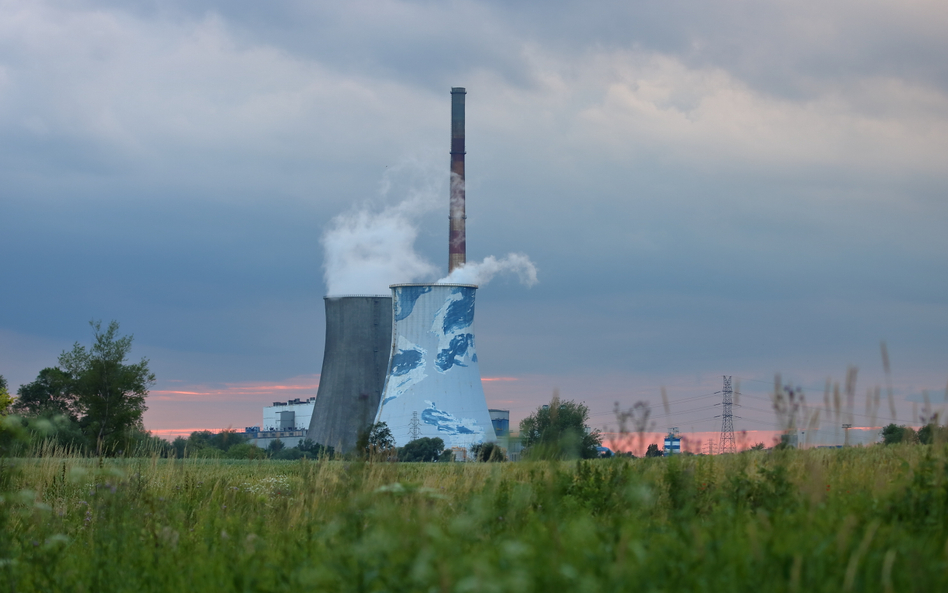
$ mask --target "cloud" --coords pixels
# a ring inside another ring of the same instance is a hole
[[[948,146],[948,94],[933,86],[888,76],[870,76],[823,85],[804,100],[775,96],[752,86],[725,68],[712,65],[693,66],[673,55],[637,50],[590,51],[577,56],[561,56],[539,46],[525,52],[538,81],[536,87],[518,88],[482,74],[472,87],[492,89],[484,94],[493,120],[508,131],[496,133],[529,139],[549,137],[556,127],[563,133],[555,142],[536,148],[554,162],[602,152],[613,163],[656,157],[708,172],[720,167],[773,174],[777,171],[837,167],[851,174],[912,171],[944,178],[938,157]],[[504,118],[513,106],[532,106],[526,119],[515,121]]]
[[[273,170],[294,171],[317,162],[335,164],[365,153],[362,139],[372,137],[379,129],[369,122],[387,119],[408,147],[419,138],[417,125],[409,125],[405,113],[432,108],[428,98],[403,83],[335,71],[316,60],[300,58],[268,43],[246,42],[232,24],[213,11],[196,18],[144,18],[118,10],[103,11],[41,3],[9,3],[0,8],[0,35],[5,53],[0,78],[4,107],[0,114],[0,129],[17,139],[18,150],[10,152],[20,170],[6,173],[22,179],[54,169],[73,181],[91,176],[112,179],[133,175],[164,185],[204,185],[209,177],[231,189],[292,187],[293,176],[273,176]]]
[[[149,393],[149,401],[207,401],[211,400],[230,401],[244,400],[258,402],[274,397],[289,398],[300,398],[315,397],[319,384],[318,375],[312,375],[295,377],[280,383],[254,381],[213,384],[186,384],[179,388],[152,389]]]

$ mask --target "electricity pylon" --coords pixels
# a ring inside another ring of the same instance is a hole
[[[420,424],[417,411],[414,411],[410,423],[409,433],[411,441],[417,440],[420,436]]]
[[[724,376],[723,399],[722,404],[723,408],[722,413],[722,426],[720,440],[718,450],[719,453],[732,453],[736,452],[736,448],[733,425],[732,400],[731,376]]]

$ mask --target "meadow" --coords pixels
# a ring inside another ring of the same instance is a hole
[[[896,445],[815,450],[752,451],[733,455],[556,462],[484,463],[407,463],[300,460],[103,459],[53,456],[4,460],[0,482],[0,590],[9,591],[596,591],[948,591],[948,449],[941,445]]]

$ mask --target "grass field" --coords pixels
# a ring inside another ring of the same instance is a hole
[[[41,458],[4,461],[0,510],[0,591],[645,591],[948,591],[948,452],[943,446],[899,446],[828,450],[750,452],[734,455],[548,463],[438,464],[133,459]]]

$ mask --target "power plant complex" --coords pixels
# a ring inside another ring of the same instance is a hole
[[[496,440],[494,425],[504,411],[488,411],[474,345],[474,303],[477,286],[464,284],[392,284],[392,295],[333,295],[325,297],[326,339],[320,381],[307,435],[312,441],[344,452],[354,448],[360,433],[376,422],[385,422],[399,447],[421,437],[440,437],[448,448],[467,451],[473,445]],[[465,165],[465,88],[452,88],[449,241],[449,274],[466,263]]]

